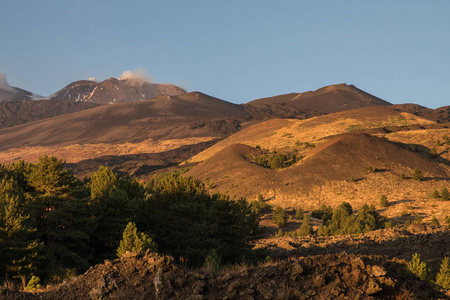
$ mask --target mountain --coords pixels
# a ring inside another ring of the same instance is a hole
[[[291,106],[305,112],[312,111],[319,113],[329,113],[366,107],[379,106],[388,106],[392,104],[357,88],[354,85],[340,84],[323,87],[317,90],[296,94],[295,93],[260,99],[254,100],[248,103],[247,106],[259,108],[263,105],[270,106],[268,107],[282,104]]]
[[[9,85],[4,74],[0,74],[0,101],[11,100],[41,100],[43,97],[28,91],[15,87]]]
[[[85,110],[99,106],[99,104],[79,102],[44,100],[37,101],[31,100],[7,100],[0,102],[0,128],[10,127],[57,116]]]
[[[111,104],[118,103],[133,102],[150,99],[160,95],[173,96],[181,95],[187,92],[183,89],[171,84],[156,84],[136,79],[124,79],[110,78],[98,83],[94,81],[86,80],[75,81],[47,98],[51,100],[66,101],[75,101],[88,102],[102,104]]]

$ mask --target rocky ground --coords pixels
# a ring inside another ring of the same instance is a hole
[[[420,253],[425,261],[429,263],[434,274],[443,256],[449,255],[450,231],[442,229],[411,228],[410,232],[397,229],[380,230],[357,237],[348,236],[332,237],[273,238],[262,240],[256,247],[267,247],[268,260],[255,266],[246,264],[223,267],[219,272],[210,272],[204,269],[189,269],[175,264],[172,258],[151,253],[142,254],[128,253],[122,258],[92,267],[85,273],[58,286],[39,292],[19,292],[0,289],[0,299],[450,299],[449,291],[436,289],[425,281],[421,281],[405,269],[412,253]],[[420,230],[417,234],[411,231]]]

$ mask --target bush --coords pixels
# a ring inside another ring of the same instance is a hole
[[[303,217],[303,209],[300,207],[299,207],[296,209],[295,216],[297,219],[302,219]]]
[[[284,227],[286,222],[286,217],[284,209],[280,206],[277,206],[276,209],[273,214],[273,219],[275,224],[279,227]]]
[[[440,226],[440,224],[438,220],[435,216],[433,216],[430,222],[430,224],[438,227]]]
[[[205,258],[205,261],[203,267],[209,272],[215,273],[220,270],[221,264],[221,257],[220,257],[215,249],[213,249],[209,252],[211,253]]]
[[[423,175],[420,169],[418,168],[416,168],[416,170],[415,168],[411,177],[413,179],[419,181],[421,181],[423,177]]]
[[[441,192],[441,199],[447,201],[445,200],[449,200],[449,196],[450,197],[448,189],[444,187]]]
[[[439,191],[438,190],[434,190],[431,196],[433,198],[440,198]]]
[[[436,148],[435,149],[434,147],[430,149],[429,156],[432,158],[439,156],[438,155]]]
[[[279,229],[278,232],[275,233],[275,237],[280,238],[278,237],[283,237],[284,234],[283,233],[282,229]]]
[[[436,276],[436,284],[441,287],[443,288],[450,289],[450,266],[449,257],[445,257],[442,261],[439,273]]]
[[[41,288],[40,282],[40,278],[36,276],[33,275],[28,283],[26,287],[26,289],[31,290],[37,289]]]
[[[402,172],[399,177],[401,180],[404,180],[406,177],[404,173]]]
[[[387,196],[383,194],[382,196],[381,194],[380,201],[380,206],[383,207],[388,207],[389,205],[389,201],[387,200]]]
[[[446,216],[445,219],[446,225],[447,223],[449,230],[450,228],[450,216]]]

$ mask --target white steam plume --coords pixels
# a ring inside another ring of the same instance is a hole
[[[6,79],[6,75],[1,73],[0,74],[0,89],[6,90],[9,91],[14,91],[14,90],[8,83]]]
[[[95,77],[91,77],[86,80],[91,81],[98,82],[96,78]]]
[[[146,68],[139,68],[132,71],[124,71],[120,77],[118,78],[121,80],[140,81],[142,81],[151,83],[154,81],[153,80],[147,73],[145,69]]]

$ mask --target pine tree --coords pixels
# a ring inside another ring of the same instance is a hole
[[[421,181],[423,177],[423,175],[420,169],[419,168],[415,168],[413,173],[411,177],[412,177],[412,179],[419,181]]]
[[[23,287],[25,287],[26,277],[30,276],[37,268],[38,254],[43,245],[38,239],[35,225],[32,221],[27,211],[28,206],[22,190],[12,178],[4,178],[0,180],[0,270],[5,273],[21,279]]]
[[[448,189],[445,187],[444,187],[441,192],[441,199],[445,201],[448,200],[449,200],[449,195],[450,197]]]
[[[42,156],[37,164],[32,165],[30,172],[26,175],[28,196],[33,199],[33,217],[37,225],[37,229],[44,244],[42,265],[44,273],[64,275],[67,268],[76,268],[82,272],[89,266],[88,261],[92,254],[90,243],[90,236],[94,227],[93,220],[89,214],[87,198],[88,192],[81,181],[74,176],[71,171],[65,169],[65,162],[54,157]]]
[[[273,213],[273,219],[275,224],[280,228],[285,226],[286,221],[286,217],[284,209],[281,206],[277,206],[275,211]]]
[[[450,264],[449,257],[445,257],[442,261],[440,268],[440,270],[436,277],[436,283],[437,285],[447,289],[450,289]]]
[[[117,256],[121,258],[123,254],[128,251],[133,252],[144,252],[148,249],[155,252],[157,251],[157,246],[155,242],[146,234],[138,231],[136,226],[134,222],[129,222],[123,232],[123,237],[117,250]]]
[[[415,253],[412,258],[408,265],[408,270],[414,274],[422,280],[425,280],[430,281],[430,271],[427,267],[426,263],[421,261],[420,254]]]

